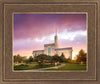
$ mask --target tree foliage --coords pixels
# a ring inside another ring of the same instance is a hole
[[[34,61],[40,64],[44,64],[46,62],[50,61],[51,57],[47,55],[43,54],[41,54],[39,55],[34,57]]]
[[[31,55],[28,60],[28,62],[33,62],[33,57]]]
[[[16,62],[21,63],[21,62],[26,60],[26,57],[22,57],[18,54],[19,55],[14,55],[14,64]]]
[[[51,57],[53,58],[51,60],[54,62],[60,62],[61,60],[60,56],[58,56],[57,54]]]
[[[77,58],[76,57],[76,62],[82,62],[86,63],[87,53],[83,52],[85,51],[81,49],[79,52],[80,53],[76,56]]]
[[[53,56],[49,56],[44,54],[40,54],[40,55],[34,57],[34,61],[40,64],[51,63],[51,64],[57,62],[64,62],[65,60],[65,58],[63,54],[60,56],[57,55],[57,54]]]
[[[60,59],[60,62],[66,62],[67,59],[65,57],[63,53],[62,53],[60,57],[61,61]]]

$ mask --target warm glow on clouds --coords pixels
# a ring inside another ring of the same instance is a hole
[[[65,40],[63,39],[68,40],[72,41],[75,40],[75,37],[80,36],[85,36],[86,38],[87,32],[88,31],[83,31],[81,30],[73,32],[68,32],[66,28],[65,30],[64,30],[61,32],[57,33],[57,34],[59,38],[59,40]],[[48,36],[44,36],[40,38],[36,38],[35,41],[37,42],[41,42],[42,43],[43,42],[44,43],[47,39],[50,41],[54,40],[55,33],[54,35],[54,33]],[[48,38],[49,38],[50,39],[48,39]]]
[[[16,54],[20,54],[22,56],[31,56],[33,50],[40,50],[44,48],[44,44],[48,43],[52,43],[54,42],[54,38],[56,30],[57,27],[58,42],[60,48],[67,47],[72,47],[73,49],[73,57],[71,58],[74,58],[77,53],[78,53],[80,49],[84,49],[86,53],[87,51],[87,39],[86,20],[86,14],[14,14],[14,39],[13,43],[14,49],[14,55]]]

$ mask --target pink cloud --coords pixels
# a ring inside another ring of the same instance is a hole
[[[14,17],[14,53],[18,53],[18,51],[21,55],[21,51],[26,52],[24,51],[32,52],[32,50],[39,49],[43,49],[43,47],[44,43],[48,43],[48,42],[52,43],[54,41],[49,39],[51,37],[46,38],[44,42],[43,43],[41,42],[36,42],[35,39],[43,39],[41,38],[46,37],[50,35],[55,33],[56,32],[56,28],[58,29],[58,33],[59,33],[65,30],[66,28],[68,32],[67,33],[73,32],[73,33],[81,30],[82,31],[86,31],[86,14],[15,14]],[[73,41],[70,41],[70,39],[65,40],[63,39],[59,39],[58,37],[59,41],[59,45],[62,47],[67,47],[71,46],[75,49],[73,50],[77,49],[75,50],[82,48],[86,50],[86,36],[78,35],[80,36],[75,37]]]

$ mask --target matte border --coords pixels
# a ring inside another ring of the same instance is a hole
[[[14,21],[14,14],[86,14],[86,29],[87,31],[88,32],[88,13],[86,12],[13,12],[12,15],[12,36],[13,38],[11,39],[14,39],[13,34],[14,36],[14,23],[13,25]],[[86,66],[86,70],[75,70],[77,71],[73,70],[72,71],[70,70],[66,70],[52,71],[26,71],[28,70],[24,71],[22,70],[18,71],[15,71],[13,66],[14,64],[14,57],[12,57],[12,71],[15,72],[87,72],[88,70],[88,53],[89,52],[87,51],[87,55]],[[88,38],[87,37],[89,36],[86,37],[86,47],[87,45],[88,46],[88,40],[87,42]],[[13,40],[12,41],[13,44],[12,45],[14,45]],[[12,53],[13,55],[13,51],[12,49]],[[11,47],[15,48],[13,46]],[[87,50],[89,49],[88,48],[88,47],[87,48]],[[87,34],[88,36],[88,33],[87,33]]]

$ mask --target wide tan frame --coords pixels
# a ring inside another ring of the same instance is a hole
[[[2,65],[2,66],[0,65],[1,80],[1,84],[8,82],[14,84],[18,83],[21,84],[25,82],[28,84],[31,83],[40,83],[40,82],[49,84],[52,83],[62,84],[63,81],[63,83],[78,84],[82,83],[84,84],[88,83],[95,84],[95,83],[99,84],[100,80],[99,82],[100,72],[99,73],[100,68],[98,66],[100,58],[98,55],[99,46],[98,41],[99,41],[98,34],[99,34],[98,27],[98,0],[96,1],[87,1],[87,0],[83,2],[77,1],[65,1],[67,2],[60,0],[58,2],[55,0],[51,0],[43,1],[43,0],[38,2],[34,1],[28,1],[24,2],[20,0],[21,1],[16,1],[8,0],[10,1],[5,1],[0,4],[1,9],[0,13],[2,17],[1,19],[0,19],[2,23],[0,26],[0,36],[2,40],[2,42],[0,39],[0,45],[1,43],[0,50],[0,61]],[[88,14],[88,52],[88,71],[86,72],[26,72],[13,72],[12,69],[12,55],[13,51],[12,46],[12,39],[13,41],[12,34],[12,13],[15,12],[48,12],[48,13],[52,12],[56,13],[57,12],[87,12]]]
[[[10,26],[12,25],[8,25],[13,23],[13,21],[11,19],[11,15],[13,12],[23,12],[27,10],[29,11],[26,13],[33,11],[37,13],[39,12],[39,14],[41,10],[37,8],[38,9],[35,8],[34,10],[30,9],[30,8],[34,7],[32,8],[36,7],[43,8],[43,10],[44,12],[46,8],[48,10],[48,6],[50,9],[52,6],[57,7],[58,6],[59,7],[64,6],[68,6],[66,8],[70,9],[67,11],[66,11],[68,9],[64,9],[65,13],[69,11],[71,9],[72,11],[70,12],[74,12],[73,11],[70,7],[72,5],[68,4],[61,4],[63,5],[59,4],[19,4],[21,5],[17,4],[5,4],[4,7],[4,11],[5,9],[4,14],[4,33],[6,30],[6,28],[7,30],[9,26],[10,28],[9,27],[10,31],[9,31],[7,31],[7,37],[9,33],[9,35],[10,37],[8,37],[11,38],[13,41],[13,34],[12,36],[13,33],[13,31],[12,32],[12,33],[10,33],[11,31],[12,30],[13,30],[14,29]],[[76,80],[76,79],[75,79],[76,77],[76,74],[75,77],[75,78],[71,79],[72,78],[70,78],[66,76],[66,79],[65,79],[62,77],[60,76],[62,75],[59,75],[60,79],[59,77],[58,81],[59,79],[62,80],[71,80],[69,79],[73,80]],[[9,73],[8,70],[6,72],[6,65],[10,67],[10,66],[5,63],[6,60],[6,62],[9,61],[4,58],[4,73],[7,72]],[[51,11],[45,11],[48,13],[52,12],[57,13],[59,10],[59,8],[57,12],[54,11],[57,9],[52,9]],[[94,69],[90,69],[92,70],[91,73],[94,73],[94,76],[95,74],[95,66],[91,66],[94,67]],[[57,79],[57,78],[48,78],[47,80],[52,80],[50,79],[54,80],[58,80]],[[25,6],[23,7],[26,9],[24,10],[22,10],[20,11],[21,7],[19,6]],[[10,46],[6,45],[6,43],[3,44],[5,44],[4,48],[5,46],[9,47]],[[13,7],[17,7],[17,9],[19,11],[16,11],[16,8]],[[94,29],[94,34],[93,32],[91,32],[95,35],[95,31]],[[88,80],[85,78],[83,79],[82,77],[82,80],[86,79],[84,80]],[[80,6],[78,4],[74,6]],[[10,12],[11,8],[13,11]],[[12,49],[9,51],[13,52]],[[79,76],[78,79],[77,78],[78,81],[80,78]],[[93,46],[93,45],[96,46],[94,44],[90,45]],[[8,48],[5,48],[5,52],[6,50]],[[95,62],[95,57],[94,59],[94,64]],[[88,69],[87,73],[91,71],[89,71]],[[10,54],[11,57],[13,54]],[[94,14],[94,18],[95,20],[95,16]],[[36,81],[38,78],[35,79]],[[84,5],[83,3],[82,7]],[[25,8],[25,7],[29,7],[27,8]],[[80,11],[79,9],[78,13]],[[89,13],[88,10],[87,13]],[[11,23],[9,21],[10,19]],[[12,43],[11,46],[13,46]],[[92,53],[92,54],[96,55],[93,53]],[[71,70],[70,73],[72,73]],[[42,77],[41,80],[43,80]],[[35,80],[33,79],[31,79],[31,80]],[[85,10],[84,12],[86,12]],[[10,34],[11,34],[11,37],[10,35]],[[90,67],[89,65],[88,67]],[[13,71],[12,73],[14,73]],[[83,74],[82,72],[81,74]],[[49,75],[47,76],[49,77]],[[6,77],[5,75],[4,77]],[[95,80],[95,76],[94,77]],[[32,78],[34,78],[33,76]],[[95,5],[94,6],[95,8]],[[75,9],[74,10],[75,12]],[[95,28],[95,25],[94,26]],[[6,58],[6,55],[5,56]]]

